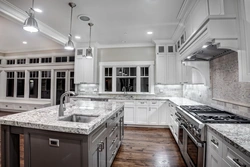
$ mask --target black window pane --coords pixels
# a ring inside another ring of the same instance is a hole
[[[168,52],[171,53],[173,52],[173,46],[168,46]]]
[[[112,68],[109,68],[109,76],[112,76]]]
[[[130,67],[130,76],[136,76],[136,67],[132,67],[131,69]]]
[[[109,76],[109,71],[108,73],[109,69],[110,68],[105,68],[105,76]]]
[[[123,92],[121,91],[132,92],[136,92],[136,78],[117,78],[116,89],[117,92]]]
[[[30,91],[29,92],[29,97],[32,98],[38,98],[38,79],[30,79],[29,83],[29,87]]]
[[[145,76],[144,67],[141,67],[141,76]]]
[[[129,76],[130,75],[129,72],[129,68],[123,68],[123,76]]]
[[[14,97],[14,79],[7,79],[6,92],[6,97]]]
[[[51,84],[51,79],[42,79],[41,82],[42,82],[41,87],[41,98],[46,99],[50,99]]]
[[[25,84],[25,80],[23,79],[17,79],[17,97],[24,97],[24,90],[25,90],[24,86]]]
[[[149,68],[147,67],[145,67],[145,76],[149,76]]]
[[[75,57],[74,56],[70,56],[69,58],[69,62],[74,62],[75,61]]]
[[[112,78],[105,78],[105,91],[107,92],[111,92],[112,90]]]
[[[141,78],[141,92],[149,92],[149,82],[148,78]]]
[[[75,91],[75,87],[74,80],[72,77],[70,80],[70,91]]]
[[[62,57],[62,62],[67,62],[67,57]]]
[[[117,68],[116,71],[116,75],[118,76],[122,76],[123,70],[122,72],[122,68]]]
[[[61,62],[61,57],[56,57],[56,62]]]

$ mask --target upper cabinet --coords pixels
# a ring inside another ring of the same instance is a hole
[[[96,82],[95,75],[95,67],[96,55],[96,51],[97,50],[93,49],[93,58],[89,59],[85,57],[87,48],[77,48],[75,51],[75,64],[74,68],[75,72],[75,76],[74,80],[75,84],[86,83],[94,83]]]
[[[167,45],[159,44],[161,45],[157,45],[156,48],[156,54],[159,55],[164,55],[170,53],[174,53],[175,52],[174,47],[174,45]]]

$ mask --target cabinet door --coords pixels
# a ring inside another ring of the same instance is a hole
[[[166,68],[167,56],[165,55],[156,55],[156,84],[166,84]]]
[[[166,54],[167,52],[167,46],[165,45],[157,45],[156,48],[156,53],[157,55]]]
[[[106,156],[107,152],[107,137],[105,137],[105,139],[104,137],[102,141],[101,139],[98,145],[97,144],[96,150],[92,153],[91,157],[92,163],[91,167],[107,167],[107,160]]]
[[[222,167],[222,158],[217,154],[210,150],[212,149],[209,147],[208,146],[207,153],[207,166],[212,167]]]
[[[124,112],[124,123],[127,124],[135,124],[135,107],[130,106],[132,107],[126,106],[125,105]]]
[[[150,106],[148,112],[148,124],[153,125],[158,125],[159,122],[158,117],[158,112],[159,114],[158,109],[158,107],[156,106]]]
[[[169,125],[169,120],[168,122],[167,116],[166,103],[164,103],[159,107],[158,111],[159,109],[159,125]]]
[[[175,54],[168,54],[167,57],[167,76],[166,83],[169,84],[175,84],[176,82],[176,58]]]
[[[147,121],[148,115],[147,117],[148,113],[148,107],[146,106],[140,106],[136,107],[136,111],[135,115],[136,115],[135,121],[136,119],[136,124],[148,124],[148,119]]]

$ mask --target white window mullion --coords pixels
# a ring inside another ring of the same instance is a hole
[[[30,77],[29,72],[28,70],[25,70],[25,82],[24,91],[25,89],[24,93],[24,97],[25,99],[29,98],[30,91],[29,88],[30,84],[29,81]]]
[[[116,67],[113,67],[112,72],[112,92],[116,92]],[[105,86],[105,85],[104,84],[104,86]]]
[[[136,74],[136,92],[139,93],[140,93],[140,66],[137,66],[136,71],[137,71]]]

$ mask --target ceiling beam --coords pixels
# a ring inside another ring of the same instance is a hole
[[[0,0],[0,14],[10,19],[13,19],[21,23],[23,23],[26,19],[28,17],[27,13],[18,8],[12,4],[5,0]],[[44,23],[36,19],[37,20],[40,32],[51,38],[54,41],[60,44],[65,44],[67,41],[67,36],[64,35],[60,33],[54,29],[50,27]]]

